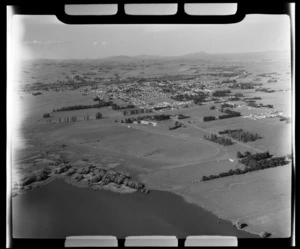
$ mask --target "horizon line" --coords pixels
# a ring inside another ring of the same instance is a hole
[[[128,57],[130,58],[146,56],[152,56],[164,58],[181,57],[187,56],[195,54],[200,54],[215,55],[228,55],[247,54],[263,53],[282,52],[291,52],[291,50],[267,50],[265,51],[254,51],[234,52],[226,52],[214,53],[202,51],[188,53],[176,55],[166,55],[148,54],[128,55],[124,54],[114,55],[102,57],[92,58],[64,58],[66,59],[58,58],[45,58],[41,57],[35,58],[27,58],[20,59],[20,61],[29,60],[43,60],[41,59],[48,60],[98,60],[111,58],[118,57]]]

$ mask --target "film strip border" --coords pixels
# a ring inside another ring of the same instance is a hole
[[[118,11],[115,15],[109,16],[69,16],[65,13],[64,8],[65,4],[99,4],[99,1],[92,0],[82,1],[78,1],[74,0],[61,3],[42,4],[37,1],[27,1],[26,3],[20,1],[16,1],[7,5],[12,5],[14,9],[14,14],[37,15],[56,15],[60,21],[69,24],[134,24],[138,23],[145,24],[203,24],[233,23],[241,21],[247,14],[291,14],[290,6],[288,2],[283,1],[261,2],[251,1],[253,2],[238,2],[237,11],[235,15],[224,16],[190,16],[185,13],[184,8],[184,3],[201,3],[201,1],[191,0],[182,2],[162,0],[160,1],[119,1],[115,0],[105,1],[101,1],[100,4],[118,4]],[[118,239],[113,236],[97,236],[92,238],[89,236],[84,238],[74,237],[69,237],[65,239],[23,239],[11,238],[11,247],[27,248],[45,248],[68,247],[89,247],[87,243],[91,243],[91,247],[116,247],[147,246],[151,247],[160,246],[178,247],[201,246],[206,246],[202,243],[208,243],[212,239],[214,244],[218,240],[219,242],[229,237],[222,237],[191,236],[179,239],[174,236],[167,236],[150,238],[149,236],[143,237],[129,237],[126,239]],[[126,15],[124,6],[131,3],[178,3],[178,10],[176,14],[171,16],[134,16]],[[279,247],[284,246],[290,246],[291,238],[254,239],[239,238],[231,237],[231,242],[236,243],[240,246],[254,246],[259,245],[263,247],[273,245],[273,244]],[[220,3],[228,1],[217,1]],[[147,245],[144,243],[151,243]]]
[[[217,247],[228,246],[235,247],[237,246],[242,247],[260,246],[264,247],[275,245],[279,248],[286,246],[290,246],[290,238],[255,239],[239,238],[231,236],[189,236],[185,238],[178,238],[175,236],[130,236],[123,239],[118,239],[114,236],[71,236],[64,239],[12,239],[11,248],[65,248],[96,247],[117,247],[121,248],[130,247],[200,247],[213,246]]]
[[[144,24],[209,24],[234,23],[242,21],[247,14],[290,14],[290,5],[286,2],[272,2],[272,6],[270,9],[270,2],[265,2],[259,3],[254,1],[252,2],[237,2],[237,11],[234,15],[216,16],[190,15],[185,12],[184,7],[185,4],[197,3],[201,3],[201,1],[190,0],[186,1],[169,1],[165,0],[157,1],[122,1],[112,0],[108,1],[106,0],[102,1],[89,0],[85,1],[66,1],[65,3],[57,4],[54,3],[42,5],[37,3],[29,2],[25,4],[14,5],[15,14],[23,14],[38,15],[42,14],[47,15],[56,15],[59,20],[67,24],[135,24],[137,23]],[[83,4],[87,5],[92,4],[118,4],[117,13],[113,15],[101,15],[97,16],[87,15],[69,15],[65,13],[65,4]],[[173,15],[129,15],[125,13],[125,4],[164,4],[168,3],[177,4],[177,12]],[[222,1],[218,1],[218,3],[222,3]]]

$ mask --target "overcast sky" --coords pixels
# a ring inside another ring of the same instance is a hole
[[[240,52],[273,51],[290,50],[290,30],[289,17],[286,15],[248,15],[244,20],[239,23],[234,24],[212,25],[69,25],[61,23],[55,16],[25,16],[15,15],[13,19],[13,32],[14,50],[20,58],[28,59],[33,58],[44,58],[67,59],[74,58],[78,59],[83,58],[99,58],[118,55],[127,55],[131,56],[143,54],[169,56],[198,52],[217,53],[233,53]]]

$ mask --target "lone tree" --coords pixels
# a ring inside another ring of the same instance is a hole
[[[102,119],[102,113],[101,112],[97,112],[96,117],[96,119]]]

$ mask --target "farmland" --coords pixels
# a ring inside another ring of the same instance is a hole
[[[165,190],[178,194],[188,201],[201,206],[218,216],[233,222],[239,220],[249,225],[243,230],[258,234],[267,231],[274,237],[286,237],[290,235],[291,206],[291,178],[292,166],[291,162],[284,166],[220,178],[210,181],[201,181],[201,177],[245,167],[237,161],[237,152],[249,151],[253,153],[268,151],[275,156],[286,156],[292,154],[292,126],[290,122],[280,121],[280,117],[291,117],[291,80],[289,74],[288,59],[284,58],[264,64],[262,58],[248,61],[229,57],[225,62],[213,57],[209,61],[177,58],[171,59],[145,59],[142,65],[138,59],[118,57],[105,60],[69,61],[42,60],[28,61],[24,64],[18,91],[15,95],[16,112],[23,115],[16,115],[15,123],[16,127],[12,141],[13,147],[13,191],[16,195],[30,189],[19,185],[21,178],[60,160],[70,162],[76,167],[92,165],[124,174],[128,173],[134,180],[142,182],[148,189]],[[154,113],[128,115],[132,117],[167,114],[171,117],[167,120],[156,120],[156,125],[141,123],[121,123],[126,117],[122,110],[115,110],[110,106],[84,109],[53,111],[68,106],[89,106],[97,104],[95,97],[121,106],[133,105],[138,109],[152,108]],[[203,138],[227,129],[242,129],[251,133],[261,135],[260,139],[246,143],[233,139],[233,143],[226,146]],[[223,113],[219,109],[223,103],[236,104],[230,110],[238,112],[242,115],[219,120]],[[253,89],[229,89],[232,80],[242,83],[258,83],[262,85],[253,85]],[[261,97],[255,102],[274,107],[249,107],[243,98]],[[271,87],[275,92],[256,92],[255,87]],[[229,96],[215,96],[211,94],[216,90],[226,90]],[[236,93],[242,93],[244,97],[237,101],[228,100]],[[215,116],[216,120],[205,122],[204,116]],[[177,122],[181,122],[181,126],[175,129],[169,129]],[[174,96],[183,95],[185,100],[174,100]],[[76,117],[76,122],[66,121],[67,118]],[[95,119],[98,112],[102,113],[101,118]],[[44,113],[49,113],[49,117],[43,117]],[[252,117],[262,115],[260,119]]]

